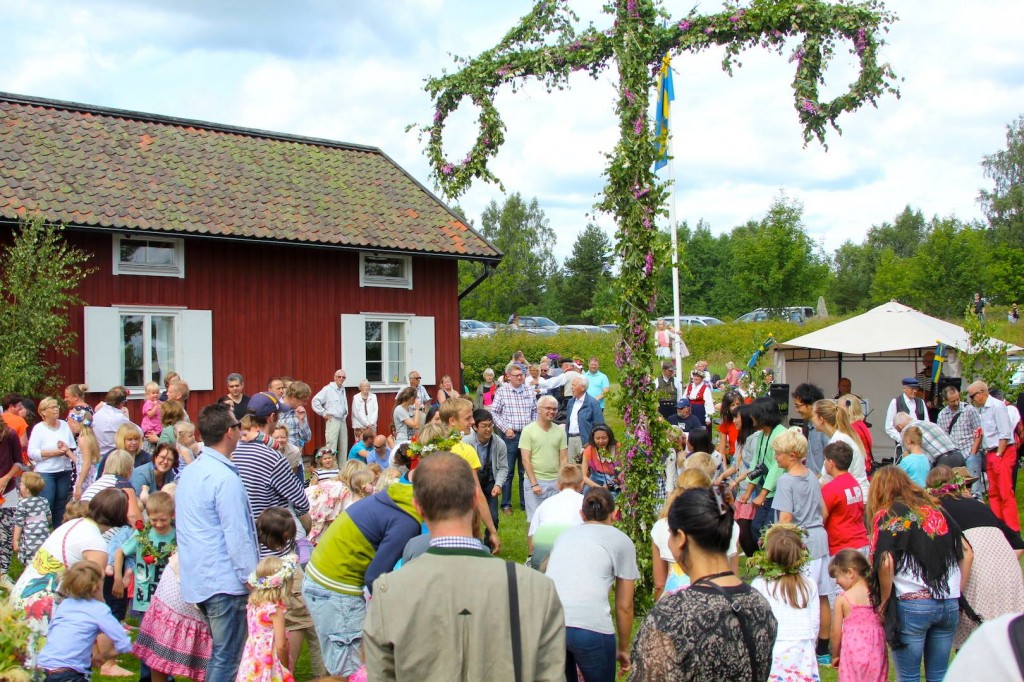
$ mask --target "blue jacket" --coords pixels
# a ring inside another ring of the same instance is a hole
[[[588,394],[584,394],[583,399],[583,404],[579,411],[578,420],[579,434],[584,445],[588,443],[590,439],[592,430],[595,425],[604,423],[604,418],[603,411],[598,401],[592,396]],[[572,412],[575,408],[575,404],[577,399],[574,397],[568,401],[566,409],[566,432],[569,433],[569,426],[571,419]]]

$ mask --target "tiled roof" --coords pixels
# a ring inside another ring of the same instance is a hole
[[[493,260],[501,254],[379,149],[68,103],[33,99],[0,93],[0,219],[14,220],[34,213],[69,225],[120,230],[136,230],[414,252]]]

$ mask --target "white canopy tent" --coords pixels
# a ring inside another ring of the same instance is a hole
[[[934,351],[939,341],[951,349],[964,350],[970,347],[968,334],[962,327],[927,315],[897,302],[889,302],[858,316],[776,345],[774,359],[776,381],[789,384],[791,390],[800,383],[811,383],[821,387],[827,397],[835,396],[838,379],[845,376],[851,380],[853,392],[867,402],[875,459],[891,457],[894,443],[885,432],[883,421],[890,401],[901,393],[901,378],[915,375],[923,365],[920,357],[928,350]],[[955,362],[945,376],[959,376]],[[1010,345],[1009,351],[1020,351],[1019,347]],[[791,405],[790,415],[796,414]]]

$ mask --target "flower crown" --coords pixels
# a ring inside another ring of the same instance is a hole
[[[91,407],[82,405],[74,407],[70,415],[70,418],[86,427],[91,428],[93,424],[93,411]]]
[[[759,548],[746,562],[747,568],[753,570],[768,581],[777,580],[787,575],[800,575],[803,569],[810,561],[809,553],[806,543],[807,531],[803,528],[794,524],[784,524],[780,523],[773,525],[767,529],[758,542]],[[793,566],[783,567],[767,559],[765,546],[772,535],[782,531],[789,531],[795,533],[801,540],[801,557]]]
[[[268,576],[258,576],[254,570],[248,577],[247,582],[254,590],[276,589],[286,585],[290,580],[297,565],[291,556],[283,560],[283,566],[276,572]]]
[[[408,450],[410,458],[417,459],[423,457],[432,452],[443,451],[451,451],[451,448],[462,441],[463,434],[458,429],[453,429],[446,437],[439,439],[435,439],[425,444],[413,441],[408,444]]]
[[[950,494],[955,494],[965,487],[966,483],[965,479],[957,473],[951,480],[941,484],[928,487],[928,492],[933,496],[938,496]]]

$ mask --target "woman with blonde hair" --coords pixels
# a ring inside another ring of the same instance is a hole
[[[28,443],[28,455],[37,472],[42,476],[46,484],[41,494],[50,505],[54,527],[59,527],[63,522],[64,511],[71,492],[72,478],[72,462],[76,457],[77,445],[73,434],[67,423],[59,418],[60,408],[55,398],[47,397],[40,401],[38,411],[42,420],[31,432]]]
[[[68,424],[72,432],[76,433],[78,445],[76,468],[77,474],[73,494],[73,500],[79,501],[84,491],[95,481],[100,454],[98,441],[92,428],[93,420],[93,410],[88,405],[79,404],[72,409],[69,416]]]
[[[459,396],[458,390],[454,388],[452,379],[450,375],[443,375],[441,379],[440,385],[437,392],[436,401],[438,405],[442,405],[448,400]]]
[[[861,398],[853,394],[841,395],[837,400],[839,405],[847,409],[851,426],[860,438],[865,451],[867,472],[871,473],[873,466],[873,438],[866,422]]]
[[[869,485],[866,473],[866,456],[864,446],[858,434],[852,428],[847,410],[833,401],[825,399],[816,401],[812,409],[812,422],[815,428],[830,437],[830,443],[841,441],[847,443],[853,450],[853,459],[849,468],[849,472],[858,482],[866,498],[869,491]],[[822,485],[833,478],[822,469],[821,480]]]

